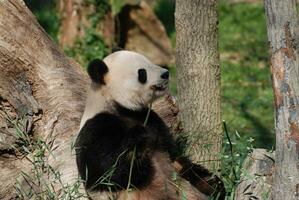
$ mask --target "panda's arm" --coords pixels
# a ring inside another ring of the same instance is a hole
[[[106,113],[101,113],[86,122],[80,132],[76,142],[77,156],[77,163],[80,175],[83,180],[86,181],[85,186],[88,189],[108,190],[107,181],[108,180],[102,181],[104,176],[110,173],[109,181],[113,186],[109,189],[122,189],[127,187],[129,180],[129,175],[131,175],[130,183],[132,187],[140,188],[149,183],[153,174],[153,169],[151,161],[148,155],[147,141],[152,139],[144,127],[140,126],[135,126],[129,129],[127,126],[121,119],[114,115]],[[133,163],[133,168],[130,167]]]
[[[180,157],[175,160],[173,164],[179,175],[188,181],[201,192],[208,196],[212,196],[216,198],[216,199],[223,200],[225,199],[225,189],[224,185],[222,181],[218,176],[213,174],[208,170],[202,166],[197,164],[192,163],[187,157]]]
[[[176,143],[173,137],[169,131],[169,129],[165,123],[158,115],[158,114],[151,110],[149,124],[154,127],[155,127],[158,133],[157,134],[160,138],[160,143],[158,146],[162,147],[165,152],[166,150],[169,154],[171,161],[174,161],[178,156],[179,158],[180,154]]]
[[[218,199],[221,200],[225,198],[225,189],[223,183],[218,176],[214,175],[208,170],[200,165],[194,164],[186,157],[182,157],[178,146],[173,137],[170,133],[168,128],[161,118],[153,111],[151,113],[151,118],[150,122],[157,130],[159,135],[163,137],[160,145],[164,147],[168,152],[171,159],[176,170],[180,176],[187,180],[195,187],[200,191],[205,194],[209,196],[216,196],[220,194]]]

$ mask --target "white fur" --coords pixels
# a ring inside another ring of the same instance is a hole
[[[93,117],[98,113],[104,111],[108,104],[109,98],[101,93],[103,93],[104,92],[99,89],[96,89],[92,87],[90,88],[89,89],[88,94],[87,96],[85,109],[82,117],[80,125],[80,129],[81,129],[87,120]]]
[[[104,76],[105,85],[101,85],[100,87],[95,87],[93,83],[88,94],[85,110],[80,125],[80,130],[87,120],[93,117],[98,113],[111,110],[111,104],[112,100],[131,110],[137,110],[148,106],[151,101],[163,95],[166,91],[154,91],[152,86],[159,85],[164,85],[167,89],[168,81],[161,78],[161,74],[166,71],[166,70],[154,64],[142,55],[131,51],[118,51],[107,56],[103,60],[108,68],[108,73]],[[147,73],[147,81],[145,84],[141,84],[138,80],[138,70],[144,68]]]

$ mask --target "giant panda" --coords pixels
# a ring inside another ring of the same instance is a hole
[[[98,59],[91,61],[87,69],[91,82],[85,109],[80,126],[80,130],[75,143],[77,167],[85,188],[90,199],[99,200],[115,199],[120,200],[160,200],[191,199],[204,200],[216,190],[221,190],[223,196],[223,186],[219,179],[201,166],[192,164],[186,157],[180,157],[175,142],[163,120],[153,111],[148,108],[151,103],[166,93],[169,81],[169,71],[150,62],[145,56],[135,52],[123,50],[119,50],[109,55],[102,60]],[[184,187],[189,188],[185,185],[180,185],[178,180],[182,177],[201,191],[184,191]]]

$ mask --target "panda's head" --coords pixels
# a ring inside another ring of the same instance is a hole
[[[88,67],[88,73],[92,81],[92,85],[94,92],[101,92],[106,97],[131,110],[137,110],[148,106],[151,101],[163,95],[168,88],[169,71],[158,66],[149,61],[147,58],[140,54],[130,51],[120,50],[109,55],[102,60],[96,59],[91,62]]]

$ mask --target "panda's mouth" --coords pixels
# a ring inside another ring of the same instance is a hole
[[[160,86],[156,85],[154,86],[154,90],[159,91],[164,91],[166,88],[164,86]]]
[[[157,84],[152,86],[151,88],[156,91],[165,91],[168,87],[168,82],[162,82],[164,83]]]

